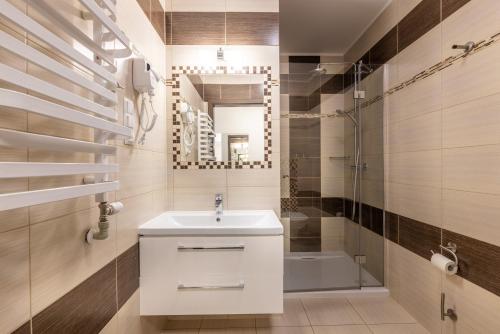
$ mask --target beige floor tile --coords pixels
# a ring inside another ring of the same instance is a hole
[[[234,318],[232,319],[225,317],[226,318],[213,319],[211,318],[202,320],[201,327],[203,329],[217,329],[238,328],[256,328],[256,322],[255,318],[242,318],[238,319]]]
[[[270,327],[293,326],[306,326],[310,325],[309,321],[301,301],[298,299],[284,299],[284,313],[277,315],[265,315],[257,317],[256,322],[257,327]]]
[[[202,319],[195,319],[183,320],[171,319],[166,322],[167,323],[163,326],[165,330],[166,329],[189,329],[193,330],[194,329],[198,329],[201,327]]]
[[[164,330],[159,333],[163,334],[198,334],[199,332],[198,330],[186,329],[172,329],[168,330]]]
[[[356,297],[348,299],[354,308],[367,324],[399,323],[415,323],[416,321],[395,301],[389,297]]]
[[[302,299],[307,315],[312,325],[336,325],[359,324],[363,324],[363,321],[346,298],[306,298],[306,299]]]
[[[371,334],[371,333],[369,329],[366,325],[346,325],[342,326],[314,326],[313,329],[315,334]]]
[[[428,334],[429,332],[423,327],[419,324],[381,324],[377,325],[370,325],[369,327],[373,334]]]
[[[215,329],[204,329],[202,328],[199,333],[202,334],[256,334],[256,329],[254,328],[235,328]]]
[[[270,328],[257,328],[257,334],[312,334],[314,333],[312,327],[274,327]]]

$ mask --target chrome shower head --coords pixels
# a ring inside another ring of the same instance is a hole
[[[320,74],[318,75],[325,74],[326,74],[327,70],[321,66],[321,63],[320,63],[318,64],[317,64],[316,68],[313,70],[311,71],[315,74]]]

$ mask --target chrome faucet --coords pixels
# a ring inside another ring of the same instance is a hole
[[[220,222],[222,214],[223,214],[223,195],[219,193],[215,195],[215,207],[216,221],[219,222]]]

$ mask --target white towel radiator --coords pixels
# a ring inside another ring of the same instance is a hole
[[[82,152],[94,154],[94,163],[0,162],[0,175],[1,179],[47,176],[80,175],[91,176],[92,183],[64,187],[0,194],[0,210],[7,210],[84,196],[95,195],[97,203],[107,202],[105,193],[115,191],[119,188],[119,181],[110,180],[110,173],[118,172],[118,164],[108,163],[108,157],[116,155],[116,147],[107,144],[107,140],[112,139],[118,136],[128,138],[132,136],[131,129],[117,123],[117,115],[114,108],[117,103],[117,90],[115,59],[130,56],[132,52],[129,40],[116,24],[116,0],[79,0],[84,10],[83,17],[91,22],[93,27],[93,38],[89,37],[52,7],[47,0],[30,1],[29,5],[38,11],[60,29],[93,54],[93,59],[83,54],[66,41],[5,0],[0,0],[0,16],[76,64],[92,75],[85,75],[65,65],[5,31],[0,31],[0,47],[20,58],[36,65],[67,81],[78,86],[94,95],[93,99],[86,98],[5,64],[0,59],[0,80],[20,88],[19,90],[0,88],[0,108],[6,108],[21,113],[28,112],[94,129],[94,138],[92,142],[0,128],[0,146],[18,148],[47,149],[55,151]],[[110,50],[109,45],[119,46]],[[27,91],[37,96],[29,95]]]

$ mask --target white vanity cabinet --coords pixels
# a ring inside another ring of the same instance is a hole
[[[283,312],[283,235],[252,235],[240,236],[236,235],[226,236],[209,235],[201,236],[178,236],[144,235],[140,238],[140,279],[141,315],[198,315],[221,314],[262,314]]]

